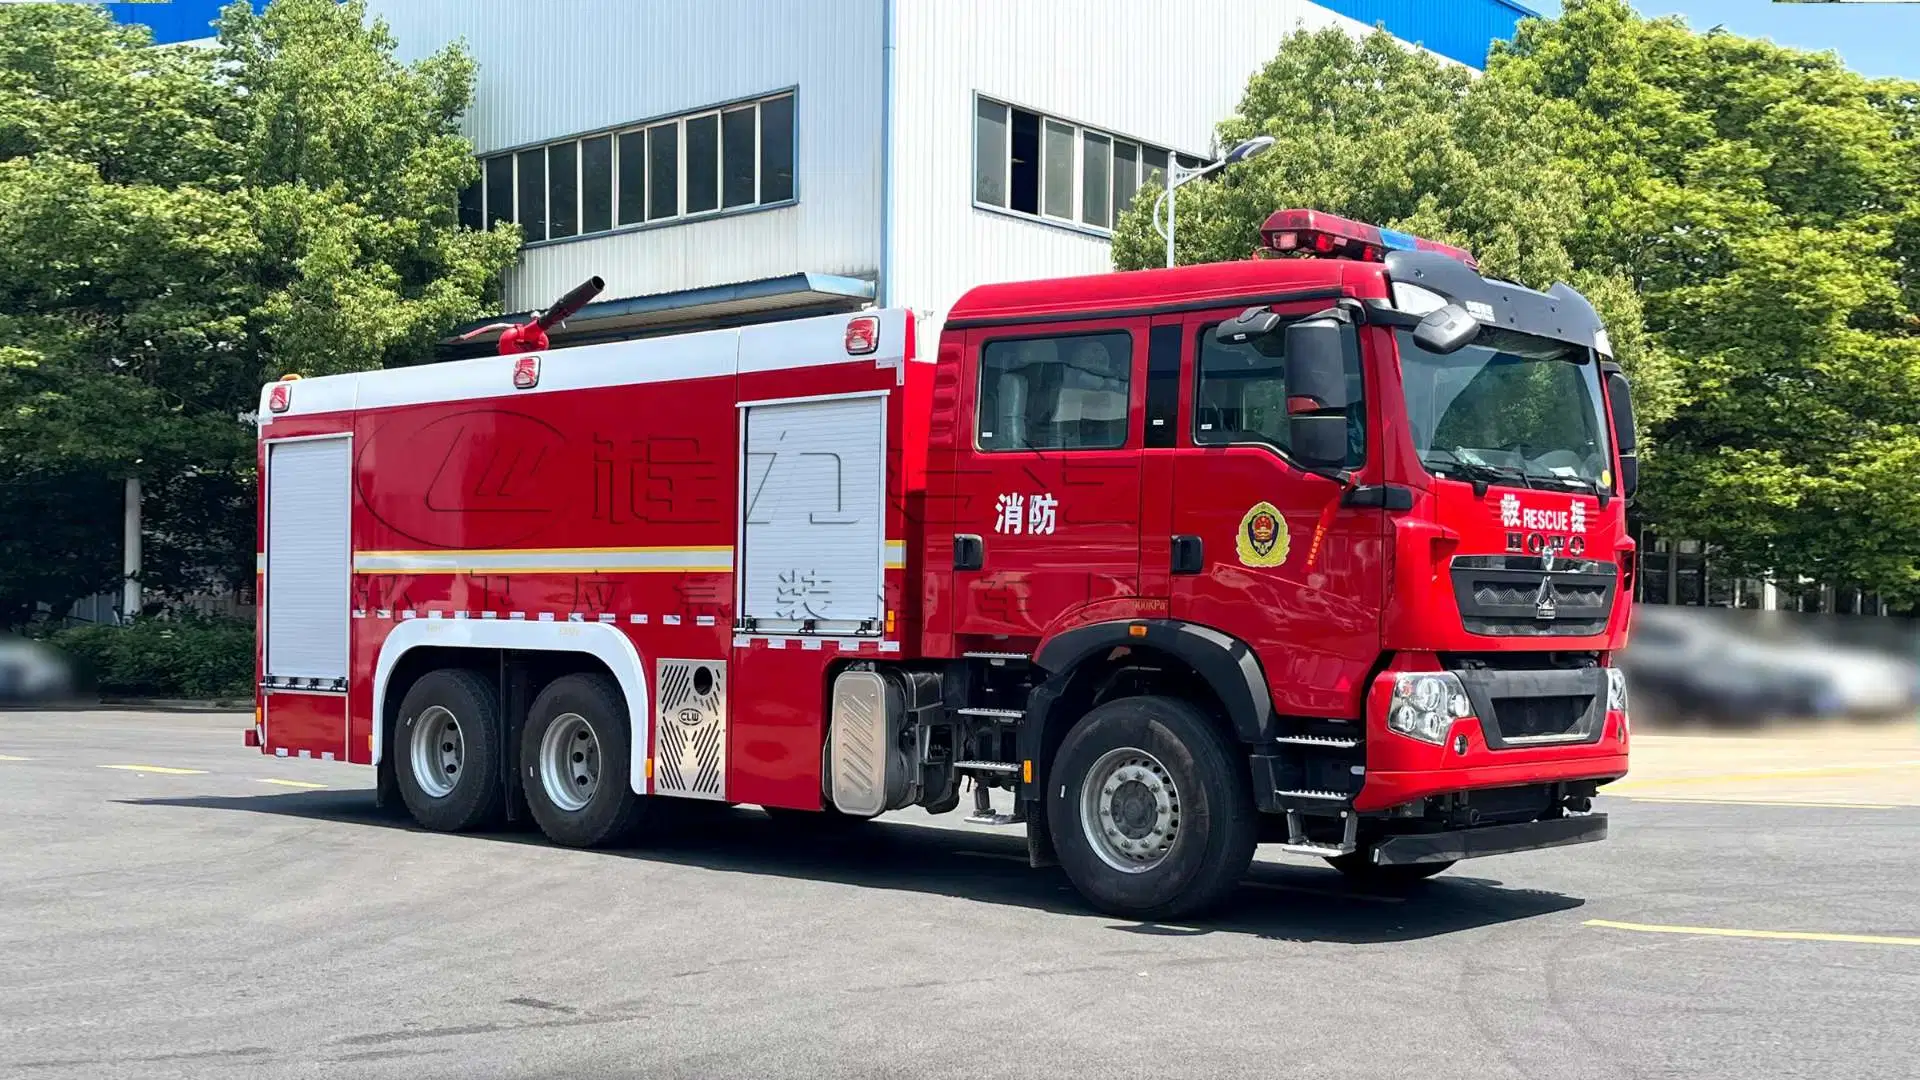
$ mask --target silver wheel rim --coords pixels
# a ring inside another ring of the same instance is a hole
[[[569,812],[580,811],[593,799],[600,777],[601,754],[597,736],[584,718],[577,713],[565,713],[551,720],[542,738],[540,753],[540,775],[544,793],[557,808]]]
[[[1145,873],[1164,863],[1178,837],[1181,815],[1180,794],[1165,766],[1152,755],[1138,748],[1124,747],[1105,753],[1088,772],[1081,795],[1081,824],[1092,850],[1109,866],[1124,873]]]
[[[415,723],[411,741],[411,762],[413,775],[424,794],[434,799],[444,798],[453,791],[464,763],[464,738],[458,718],[444,706],[434,705],[423,711]]]

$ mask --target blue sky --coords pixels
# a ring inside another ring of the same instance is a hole
[[[1920,3],[1776,3],[1771,0],[1630,0],[1636,9],[1646,16],[1681,14],[1697,31],[1723,25],[1728,31],[1751,37],[1765,37],[1783,45],[1814,50],[1835,50],[1852,69],[1870,76],[1898,76],[1920,80]],[[1558,14],[1560,0],[1520,0],[1544,14]]]

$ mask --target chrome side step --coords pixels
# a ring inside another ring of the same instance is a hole
[[[1017,720],[1024,718],[1025,714],[1023,710],[986,707],[964,707],[954,710],[960,715],[998,719]]]
[[[1349,800],[1349,795],[1331,791],[1309,789],[1293,790],[1278,789],[1274,794],[1283,797],[1322,800],[1338,802],[1345,802]]]
[[[1309,746],[1343,750],[1357,748],[1360,744],[1360,740],[1322,735],[1293,735],[1276,737],[1274,741],[1281,744]]]
[[[1285,853],[1327,858],[1350,854],[1358,849],[1357,834],[1360,815],[1350,812],[1342,812],[1343,834],[1341,842],[1336,845],[1321,844],[1309,840],[1305,834],[1300,812],[1296,810],[1287,810],[1286,815],[1289,838],[1287,842],[1279,846]]]
[[[1025,661],[1030,659],[1030,654],[1024,652],[998,651],[971,651],[963,653],[963,657],[967,659],[981,659],[1001,663],[1013,660]]]
[[[980,760],[965,760],[955,762],[953,767],[957,770],[1003,774],[1018,774],[1022,772],[1022,766],[1014,763],[997,762]]]

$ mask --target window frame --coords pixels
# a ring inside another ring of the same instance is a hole
[[[1140,327],[1131,323],[1107,326],[1076,326],[1069,328],[995,334],[971,339],[968,346],[972,353],[973,403],[970,439],[973,452],[984,454],[1040,454],[1117,452],[1136,449],[1136,373]],[[1116,445],[1060,447],[988,447],[981,445],[981,421],[986,398],[984,391],[988,349],[999,344],[1101,337],[1119,335],[1127,341],[1124,394],[1126,409],[1122,440]]]
[[[1183,363],[1191,362],[1191,375],[1184,380],[1187,399],[1185,437],[1191,448],[1212,450],[1239,447],[1256,447],[1273,454],[1298,472],[1315,472],[1292,455],[1290,447],[1283,447],[1267,439],[1241,439],[1225,440],[1203,439],[1199,424],[1204,372],[1202,359],[1208,338],[1218,326],[1234,317],[1245,308],[1197,313],[1185,322],[1191,333],[1190,345],[1183,351]],[[1363,470],[1375,452],[1375,429],[1372,413],[1377,392],[1367,359],[1367,351],[1358,327],[1348,326],[1361,385],[1360,415],[1362,442],[1360,458],[1342,467],[1355,474]],[[1325,305],[1309,306],[1313,309],[1279,312],[1282,321],[1273,333],[1284,334],[1287,326],[1312,316]]]
[[[543,161],[554,148],[574,143],[576,222],[583,231],[585,223],[583,147],[587,140],[603,136],[612,139],[609,178],[611,228],[593,232],[579,231],[569,236],[522,241],[522,249],[570,243],[794,206],[802,200],[801,160],[803,154],[800,91],[796,84],[715,103],[543,140],[506,147],[475,155],[481,167],[481,217],[487,228],[493,227],[486,173],[489,163],[502,158],[508,161],[511,191],[518,192],[520,154],[539,151]],[[730,206],[725,205],[724,144],[724,115],[751,107],[754,130],[752,161],[754,173],[753,201]],[[686,121],[711,116],[716,126],[715,208],[691,213],[686,210],[687,180]],[[790,102],[790,190],[784,198],[762,201],[764,124],[762,106],[785,98]],[[676,207],[672,215],[655,217],[652,213],[652,146],[648,131],[667,126],[674,127]],[[621,141],[636,136],[642,140],[647,187],[642,191],[642,219],[623,224],[620,220]],[[517,198],[501,220],[518,223]],[[545,215],[550,233],[552,215],[550,204]],[[543,188],[551,188],[551,177],[543,177]]]
[[[967,184],[970,204],[977,211],[1005,216],[1105,239],[1111,239],[1117,201],[1109,194],[1105,226],[1084,222],[1084,145],[1088,135],[1107,140],[1109,187],[1114,179],[1114,147],[1121,142],[1131,145],[1137,153],[1133,171],[1139,184],[1146,182],[1145,156],[1149,151],[1165,154],[1170,162],[1180,157],[1207,162],[1206,155],[1194,155],[1100,125],[1086,124],[1011,99],[975,90],[970,96],[966,126],[970,168]],[[1013,115],[1015,111],[1033,114],[1039,121],[1038,197],[1034,214],[1014,208],[1012,171]],[[1007,205],[998,205],[979,199],[978,182],[981,167],[978,122],[982,106],[998,107],[1006,119],[1005,157],[1000,170]],[[1065,218],[1046,212],[1046,143],[1049,125],[1064,125],[1071,133],[1073,156],[1071,168],[1071,211]]]

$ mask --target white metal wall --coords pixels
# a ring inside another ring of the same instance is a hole
[[[975,93],[1190,154],[1209,153],[1215,124],[1235,110],[1247,82],[1294,29],[1339,25],[1359,33],[1367,28],[1304,0],[1111,0],[972,0],[966,3],[897,2],[895,39],[900,59],[895,107],[895,227],[892,302],[938,312],[979,283],[1102,272],[1111,269],[1110,245],[1102,238],[973,208],[973,98]]]
[[[483,154],[796,86],[796,206],[588,239],[567,240],[527,249],[508,282],[507,309],[536,309],[594,273],[606,278],[605,300],[813,271],[871,277],[879,262],[881,11],[879,0],[581,0],[533,3],[528,0],[372,0],[371,11],[388,23],[408,60],[463,38],[480,68],[466,131]]]

